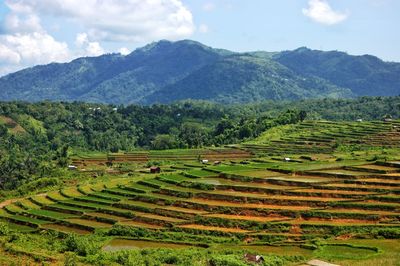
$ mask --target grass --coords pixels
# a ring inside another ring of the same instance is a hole
[[[345,259],[357,260],[370,258],[370,257],[378,255],[379,250],[372,247],[364,246],[359,246],[347,244],[340,244],[334,243],[336,244],[330,244],[321,246],[314,254],[315,255],[322,258],[331,260],[340,259],[340,260]]]
[[[84,196],[81,192],[80,193],[76,187],[69,187],[71,188],[62,189],[60,192],[60,194],[64,196],[64,197],[71,198]]]
[[[339,243],[357,245],[375,248],[379,248],[382,252],[379,253],[367,258],[363,258],[355,260],[353,257],[347,258],[332,258],[332,262],[345,266],[395,266],[399,265],[400,257],[400,246],[398,240],[387,240],[383,239],[375,240],[355,240],[352,239],[344,241],[331,241],[328,243]],[[332,256],[332,254],[328,254],[328,256]]]
[[[164,180],[172,180],[170,181],[175,182],[179,183],[185,181],[186,181],[189,179],[183,175],[179,174],[169,174],[167,175],[161,175],[160,178]]]
[[[200,177],[198,178],[205,177],[209,177],[218,176],[217,174],[209,172],[210,171],[200,170],[195,169],[195,170],[186,171],[186,172],[189,176]]]
[[[94,229],[101,229],[102,241],[109,238],[106,231],[116,224],[116,234],[131,234],[142,240],[157,239],[161,241],[167,239],[209,244],[212,248],[218,248],[217,238],[223,236],[228,239],[222,241],[239,243],[240,250],[261,254],[287,255],[292,254],[334,262],[343,265],[354,265],[350,262],[373,261],[382,265],[393,265],[394,259],[385,259],[380,251],[362,248],[366,246],[376,247],[392,257],[399,258],[384,247],[379,246],[379,239],[367,244],[357,243],[352,240],[333,241],[333,235],[342,237],[342,232],[349,232],[350,237],[366,230],[399,230],[400,211],[399,196],[395,186],[400,181],[395,174],[388,179],[381,173],[373,173],[377,178],[362,178],[366,168],[391,170],[396,167],[376,167],[373,162],[366,163],[364,159],[335,161],[333,156],[321,156],[311,162],[299,156],[292,156],[300,162],[287,162],[271,160],[281,158],[276,156],[256,159],[248,164],[229,163],[225,162],[221,165],[191,163],[177,164],[178,168],[186,168],[172,173],[155,175],[139,174],[115,177],[103,176],[75,186],[33,197],[34,201],[26,199],[6,207],[24,215],[13,215],[5,210],[0,210],[0,214],[8,215],[12,225],[18,227],[17,223],[27,224],[32,227],[21,225],[20,232],[31,232],[35,227],[64,233],[89,234],[99,237]],[[315,251],[304,249],[298,246],[318,237],[328,238],[328,244]],[[382,185],[349,184],[355,180],[378,182]],[[345,175],[339,178],[323,177],[324,173]],[[329,245],[333,243],[354,243],[355,246]],[[266,246],[271,243],[291,246]],[[166,156],[177,156],[172,152],[165,152]],[[180,156],[189,155],[185,149]],[[286,174],[281,169],[296,173]],[[362,237],[373,237],[364,232]],[[153,156],[163,156],[163,152],[157,153]],[[228,243],[220,248],[229,248]],[[312,171],[313,175],[308,175],[306,171]]]
[[[51,199],[52,200],[56,201],[60,201],[67,200],[68,198],[64,196],[61,195],[59,191],[54,191],[47,193],[47,197]]]
[[[55,203],[55,202],[49,199],[44,195],[37,195],[39,196],[35,196],[31,197],[32,203],[33,201],[36,205],[36,203],[42,206],[43,205],[49,205]]]
[[[25,212],[26,213],[30,215],[32,215],[40,217],[50,218],[59,220],[60,219],[64,219],[74,217],[77,215],[66,214],[64,213],[39,209],[41,210],[36,209],[32,209]]]
[[[10,222],[7,222],[8,227],[11,231],[15,232],[28,233],[32,233],[38,230],[30,226],[23,225]]]
[[[237,228],[230,228],[211,226],[207,226],[195,224],[187,224],[183,225],[177,226],[179,228],[188,229],[192,229],[202,231],[214,231],[228,233],[249,233],[250,231]]]
[[[90,220],[75,218],[68,218],[70,219],[65,219],[65,221],[70,222],[68,223],[74,224],[86,226],[94,228],[110,228],[112,225],[108,223],[98,222],[99,221]]]
[[[41,225],[40,228],[45,229],[52,230],[65,233],[71,233],[79,235],[87,235],[91,233],[90,231],[73,227],[68,226],[59,224],[44,224],[46,225]]]
[[[74,212],[83,213],[91,211],[91,209],[84,208],[73,206],[66,205],[57,203],[56,204],[52,204],[47,207],[52,208],[62,211],[69,212],[71,211]]]
[[[49,221],[33,218],[28,217],[20,215],[11,215],[13,216],[9,216],[8,218],[13,221],[18,222],[26,223],[35,225],[39,225],[49,223]]]

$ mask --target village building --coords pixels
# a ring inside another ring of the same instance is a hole
[[[161,168],[156,166],[152,166],[151,168],[150,166],[150,173],[160,173],[161,172]]]
[[[79,168],[77,166],[73,165],[68,165],[68,170],[76,170]]]
[[[260,255],[255,255],[246,253],[244,256],[245,260],[251,263],[255,263],[260,264],[264,262],[264,258]]]

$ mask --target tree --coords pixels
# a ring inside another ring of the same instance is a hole
[[[0,124],[0,136],[1,138],[5,138],[8,134],[8,129],[4,124]]]
[[[204,146],[207,142],[208,137],[208,133],[204,126],[198,123],[192,122],[186,122],[181,126],[179,138],[182,142],[188,145],[189,148],[196,148]]]
[[[178,147],[178,144],[176,139],[174,136],[167,134],[160,134],[155,137],[155,139],[150,143],[152,144],[152,148],[158,150],[173,149]]]

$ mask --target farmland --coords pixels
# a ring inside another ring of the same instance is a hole
[[[248,150],[255,151],[258,153],[273,154],[308,154],[312,153],[321,154],[331,154],[342,145],[342,148],[354,146],[369,148],[373,147],[386,148],[400,148],[400,122],[396,121],[351,122],[311,121],[305,121],[296,125],[284,126],[266,132],[255,140],[251,141],[243,146]],[[274,132],[279,130],[279,135]]]
[[[70,251],[79,255],[73,259],[90,265],[94,256],[102,256],[105,261],[115,261],[120,251],[127,249],[136,254],[148,249],[155,256],[164,250],[201,257],[216,256],[242,258],[244,253],[261,254],[272,261],[278,257],[283,265],[295,265],[317,258],[343,265],[359,265],[370,260],[377,264],[394,265],[400,259],[390,246],[399,246],[400,218],[400,158],[398,154],[397,127],[400,123],[396,121],[392,123],[343,123],[341,130],[332,130],[332,123],[323,122],[317,123],[306,122],[295,125],[299,129],[280,140],[265,142],[260,138],[257,144],[246,143],[222,148],[214,148],[98,154],[74,157],[72,163],[78,167],[77,173],[84,177],[83,182],[10,201],[0,211],[2,242],[7,248],[0,251],[8,255],[19,254],[37,261],[59,264],[71,259]],[[148,166],[156,161],[161,173],[150,173]],[[361,148],[356,152],[343,149],[355,144],[356,138]],[[383,141],[380,137],[391,131],[392,139]],[[32,247],[22,251],[21,246],[28,241]],[[50,241],[57,243],[55,248],[43,243]],[[121,164],[133,166],[121,171]],[[368,132],[368,136],[361,138],[356,137]],[[17,237],[6,245],[12,235]],[[334,145],[337,140],[341,140],[340,145]]]

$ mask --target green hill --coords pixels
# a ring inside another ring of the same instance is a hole
[[[154,93],[146,98],[146,103],[159,102],[166,103],[190,98],[191,99],[209,100],[224,103],[239,103],[259,101],[265,99],[279,100],[288,99],[293,100],[297,99],[331,97],[333,98],[350,97],[353,95],[350,90],[338,87],[316,77],[304,78],[298,75],[293,71],[278,63],[269,58],[260,57],[255,54],[237,54],[225,57],[211,64],[207,65],[191,75],[161,90]]]
[[[322,78],[338,86],[351,89],[354,94],[361,96],[380,96],[399,95],[400,91],[400,64],[385,62],[374,56],[369,55],[357,56],[351,56],[343,52],[335,51],[326,52],[304,48],[280,53],[274,56],[275,60],[291,69],[300,75],[309,76],[314,76]]]
[[[255,153],[278,154],[330,154],[336,151],[351,150],[359,150],[400,148],[400,121],[388,119],[387,121],[374,121],[344,122],[322,121],[306,121],[296,124],[279,126],[268,130],[255,139],[243,145],[242,147]]]
[[[394,96],[400,94],[400,64],[385,62],[373,56],[352,56],[342,52],[327,52],[310,50],[305,48],[277,53],[258,52],[238,53],[209,47],[197,42],[186,40],[176,42],[160,41],[138,49],[126,56],[118,54],[108,54],[97,57],[78,58],[69,63],[60,64],[56,63],[25,69],[0,78],[0,99],[7,101],[15,100],[36,101],[44,100],[63,101],[79,101],[121,104],[138,103],[142,104],[167,103],[185,99],[203,99],[221,103],[239,103],[259,101],[267,99],[274,100],[292,100],[314,98],[345,98],[368,95],[385,96]]]

